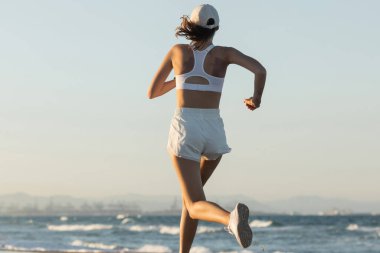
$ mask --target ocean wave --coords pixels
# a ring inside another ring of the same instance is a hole
[[[378,232],[376,233],[380,232],[380,227],[359,227],[358,230],[364,232]]]
[[[161,245],[155,245],[147,244],[143,246],[135,250],[135,251],[139,252],[154,253],[171,253],[172,251],[169,247]]]
[[[123,220],[122,218],[121,224],[126,224],[132,220],[129,218],[124,218]]]
[[[160,226],[159,231],[160,234],[167,234],[176,235],[180,233],[180,228],[177,226]]]
[[[138,232],[143,232],[156,231],[162,234],[178,235],[180,232],[180,227],[178,226],[155,225],[150,225],[146,226],[140,225],[134,225],[127,228],[129,231]],[[211,233],[215,232],[222,231],[222,228],[211,227],[207,226],[199,226],[197,230],[197,234],[207,233]]]
[[[356,224],[349,224],[346,228],[347,231],[363,232],[368,233],[376,233],[380,238],[380,227],[376,227],[360,226]]]
[[[217,253],[254,253],[254,252],[250,250],[244,249],[245,250],[237,251],[221,251]]]
[[[269,220],[253,220],[250,224],[249,223],[250,227],[257,228],[261,228],[270,227],[273,223],[273,221]]]
[[[68,217],[66,216],[61,216],[60,219],[60,221],[67,221],[68,219]]]
[[[48,225],[47,228],[48,230],[55,231],[83,231],[102,230],[106,230],[111,229],[114,227],[112,225],[96,224],[91,224],[87,225]]]
[[[21,247],[17,247],[12,245],[4,244],[6,245],[2,245],[1,248],[3,250],[18,251],[25,251],[28,249]]]
[[[139,232],[155,231],[160,233],[161,234],[165,234],[178,235],[180,231],[180,230],[179,226],[167,226],[163,225],[157,226],[152,225],[144,226],[139,225],[135,225],[130,227],[129,228],[130,231]]]
[[[211,253],[213,252],[209,249],[205,247],[199,246],[194,246],[190,249],[190,253]]]
[[[351,231],[353,231],[358,230],[359,226],[356,224],[349,224],[346,228],[346,230]]]
[[[107,251],[110,250],[117,250],[117,252],[121,253],[125,253],[129,251],[129,249],[128,248],[120,247],[111,248],[111,245],[107,245],[99,243],[88,243],[77,240],[72,242],[71,246],[80,246],[90,248],[97,248],[95,249],[85,249],[81,248],[73,249],[55,249],[53,250],[40,247],[29,248],[19,247],[7,244],[3,245],[0,244],[0,251],[19,252],[53,252],[60,253],[71,252],[76,253],[74,252],[89,253],[96,253],[115,252],[113,251]]]
[[[133,225],[128,228],[128,230],[136,232],[140,232],[153,231],[158,230],[158,227],[153,225],[146,226],[138,225]]]
[[[212,233],[224,230],[221,228],[213,227],[203,226],[199,226],[197,230],[197,234],[208,233]]]
[[[116,219],[122,220],[129,216],[130,215],[122,214],[118,214],[116,217]]]
[[[42,247],[36,247],[31,249],[33,251],[44,252],[48,250]]]
[[[81,249],[66,249],[68,250],[56,251],[53,252],[67,252],[74,253],[78,252],[83,253],[101,253],[103,252],[99,250],[95,250]]]
[[[83,247],[92,248],[101,249],[110,250],[118,248],[118,246],[116,245],[109,245],[101,243],[90,242],[86,242],[79,240],[74,240],[71,244],[72,246],[76,246]]]
[[[48,251],[44,248],[40,247],[30,248],[18,247],[13,245],[5,244],[0,246],[0,250],[17,251],[28,251],[43,252]]]

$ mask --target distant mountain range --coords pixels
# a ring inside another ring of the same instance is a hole
[[[35,196],[24,193],[8,194],[0,195],[0,215],[19,214],[63,214],[67,213],[86,214],[110,214],[126,212],[145,213],[178,213],[181,207],[181,200],[179,196],[169,195],[145,195],[131,194],[114,196],[110,196],[102,198],[81,198],[64,195],[44,196]],[[354,201],[345,199],[333,198],[324,198],[316,196],[300,196],[282,200],[265,202],[259,202],[250,197],[242,195],[218,196],[209,196],[208,199],[219,204],[228,210],[232,210],[237,201],[242,202],[247,204],[253,212],[260,213],[310,214],[329,215],[359,213],[369,213],[380,214],[380,201],[376,202]]]

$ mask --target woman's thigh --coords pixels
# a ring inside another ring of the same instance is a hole
[[[202,184],[205,185],[205,184],[215,170],[219,163],[222,157],[222,154],[220,157],[215,160],[206,160],[203,156],[200,163],[200,169]]]
[[[173,154],[171,157],[180,185],[183,197],[186,204],[187,205],[191,204],[197,201],[206,200],[203,188],[199,162],[183,158],[178,157]]]

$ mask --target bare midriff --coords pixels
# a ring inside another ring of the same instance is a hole
[[[215,109],[219,108],[219,104],[221,96],[221,93],[218,92],[206,91],[187,90],[181,89],[176,89],[177,101],[177,107],[199,108],[210,109]]]

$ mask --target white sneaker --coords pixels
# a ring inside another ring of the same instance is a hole
[[[230,214],[230,218],[228,227],[225,228],[227,232],[234,235],[235,236],[238,243],[244,248],[246,248],[251,245],[252,239],[252,231],[249,225],[248,220],[249,214],[249,210],[247,206],[241,203],[238,203],[235,208]]]

